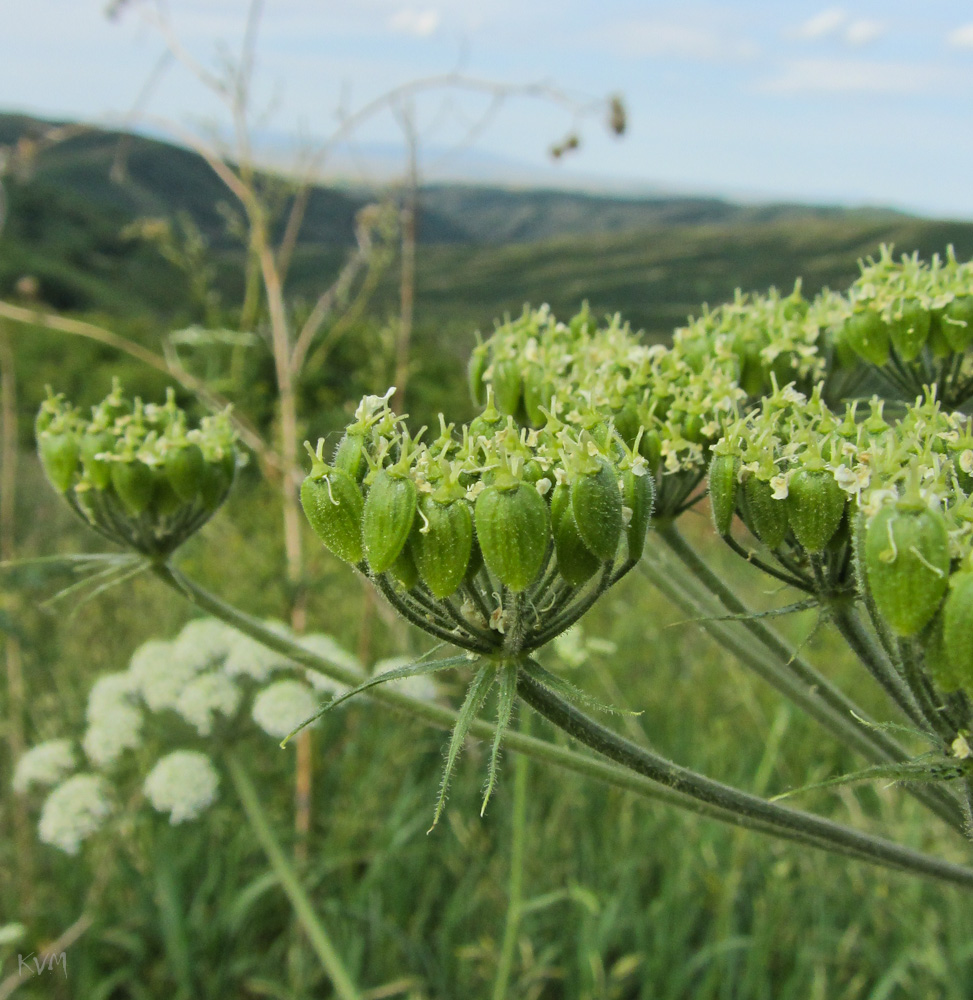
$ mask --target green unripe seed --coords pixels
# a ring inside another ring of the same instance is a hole
[[[621,478],[623,507],[631,512],[625,530],[628,560],[635,561],[641,558],[644,549],[647,532],[649,527],[655,494],[654,482],[650,474],[636,475],[629,469],[623,472]]]
[[[797,469],[788,483],[788,495],[783,501],[789,525],[797,540],[808,553],[815,553],[822,551],[837,531],[844,513],[847,496],[838,485],[830,471]]]
[[[580,534],[571,507],[566,506],[556,526],[552,528],[558,567],[558,571],[567,583],[573,586],[580,586],[593,576],[602,564],[600,560],[586,546]]]
[[[127,511],[134,516],[138,516],[147,510],[151,502],[156,483],[156,477],[152,469],[138,459],[129,462],[112,462],[111,479],[115,492]]]
[[[523,377],[523,403],[526,414],[530,423],[536,427],[542,427],[546,422],[546,418],[540,407],[549,409],[555,391],[552,382],[546,378],[543,370],[537,365],[531,365]]]
[[[97,459],[96,455],[112,451],[115,441],[114,436],[107,432],[90,432],[83,435],[80,444],[80,458],[87,478],[96,489],[101,490],[107,489],[111,483],[111,463],[102,459]]]
[[[488,366],[489,360],[488,346],[480,344],[472,351],[468,365],[468,382],[471,398],[475,405],[481,407],[486,404],[486,388],[483,376]]]
[[[211,512],[216,510],[222,503],[231,487],[235,474],[236,453],[231,453],[216,461],[204,463],[199,494],[200,499],[205,509]]]
[[[444,505],[426,494],[419,500],[417,518],[409,539],[409,546],[420,576],[434,596],[441,600],[453,594],[463,581],[469,565],[473,539],[473,519],[468,503],[460,498]]]
[[[923,657],[930,675],[941,691],[949,693],[958,690],[962,685],[962,680],[954,670],[946,649],[944,636],[943,609],[937,612],[921,634]],[[973,681],[973,673],[969,676]]]
[[[188,503],[195,499],[201,491],[205,475],[205,459],[199,446],[191,442],[186,447],[174,448],[167,452],[165,458],[165,474],[172,489],[181,500]]]
[[[492,383],[496,407],[502,414],[516,417],[520,408],[522,391],[522,378],[518,361],[509,361],[494,362],[493,368]]]
[[[951,349],[958,353],[964,352],[973,342],[973,296],[969,295],[956,296],[944,309],[941,320],[941,327],[943,336]]]
[[[973,691],[973,571],[967,570],[955,574],[950,581],[948,594],[943,605],[943,641],[944,651],[958,685],[969,691]]]
[[[156,517],[166,517],[172,515],[182,506],[184,502],[174,489],[165,471],[161,469],[154,469],[153,474],[155,481],[149,509],[152,515]]]
[[[570,506],[570,499],[571,493],[570,488],[567,484],[562,482],[557,484],[551,492],[550,501],[550,515],[552,530],[556,530],[560,520],[563,516]]]
[[[770,484],[752,474],[743,483],[742,500],[742,512],[744,521],[756,537],[770,548],[775,550],[782,544],[787,534],[788,526],[787,512],[782,501],[773,498],[773,489]]]
[[[717,531],[722,536],[729,535],[736,506],[739,483],[738,476],[741,462],[737,455],[715,454],[710,464],[708,476],[708,487],[712,517]]]
[[[318,478],[306,477],[301,488],[301,503],[308,521],[319,538],[332,553],[344,561],[353,564],[359,563],[363,558],[362,522],[364,502],[359,487],[351,477],[339,470],[331,469]]]
[[[860,357],[877,366],[883,366],[888,362],[890,355],[889,329],[883,318],[875,309],[863,308],[853,313],[845,322],[844,333],[847,342]]]
[[[346,432],[339,443],[333,458],[333,466],[351,476],[356,482],[360,483],[367,471],[367,464],[365,454],[365,434]]]
[[[80,453],[80,445],[76,435],[72,433],[54,433],[46,431],[39,436],[38,443],[39,456],[47,478],[58,493],[64,494],[73,484],[78,468]]]
[[[618,484],[617,471],[603,458],[597,472],[580,476],[571,486],[571,507],[579,532],[587,547],[602,561],[613,559],[617,550],[623,525],[622,508],[622,499]]]
[[[863,558],[867,582],[877,608],[894,633],[903,637],[916,635],[932,618],[937,611],[947,587],[950,564],[947,528],[944,517],[939,511],[903,509],[891,504],[883,508],[865,527]]]
[[[912,361],[920,354],[929,336],[930,330],[930,314],[920,303],[912,299],[905,299],[894,313],[889,328],[891,343],[903,361]]]
[[[417,507],[417,492],[415,484],[407,477],[393,474],[381,469],[371,485],[363,507],[362,532],[365,554],[372,571],[377,574],[386,572],[395,561],[405,545],[411,530]]]
[[[406,545],[388,571],[405,590],[411,590],[419,580],[419,573],[409,545]]]
[[[544,563],[551,533],[547,504],[533,486],[520,482],[512,488],[501,489],[496,486],[487,486],[477,497],[474,513],[477,536],[485,564],[497,578],[514,592],[522,591],[534,580]]]

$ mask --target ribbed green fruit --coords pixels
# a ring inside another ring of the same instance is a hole
[[[573,586],[580,586],[593,576],[603,563],[586,546],[580,534],[570,505],[566,505],[556,525],[551,525],[557,560],[558,571],[567,583]]]
[[[173,514],[183,506],[184,502],[172,486],[165,470],[158,468],[153,468],[154,485],[149,510],[152,515],[159,518],[167,517]]]
[[[112,484],[117,495],[129,514],[137,516],[145,512],[151,503],[156,481],[156,476],[151,468],[139,460],[135,459],[130,461],[112,462],[111,475]]]
[[[953,575],[949,583],[949,591],[943,606],[943,645],[945,654],[959,684],[968,691],[973,691],[973,571],[967,570]]]
[[[546,422],[546,418],[540,407],[548,409],[555,391],[553,384],[546,376],[543,370],[539,365],[533,364],[528,367],[523,379],[523,404],[530,423],[537,427],[542,427]]]
[[[601,459],[597,473],[580,475],[571,485],[571,508],[580,534],[586,546],[601,562],[613,559],[617,550],[623,525],[622,510],[622,499],[618,484],[618,473],[607,460]]]
[[[944,309],[941,320],[942,335],[954,352],[964,352],[973,342],[973,296],[969,295],[955,297]]]
[[[363,558],[362,523],[364,501],[359,487],[347,473],[331,468],[317,478],[306,477],[301,486],[301,502],[308,521],[323,544],[337,557],[351,564],[358,564]]]
[[[728,535],[731,529],[732,521],[735,512],[739,485],[738,475],[741,462],[739,456],[726,454],[715,454],[710,464],[708,476],[708,487],[712,517],[717,531],[722,536]]]
[[[228,450],[221,459],[205,462],[203,475],[199,495],[205,509],[210,512],[214,511],[221,505],[233,483],[236,467],[236,453]]]
[[[473,349],[468,365],[468,382],[471,398],[475,405],[482,407],[486,401],[486,388],[483,377],[489,362],[488,348],[483,343]]]
[[[365,554],[372,572],[383,573],[391,567],[406,544],[415,517],[417,506],[417,488],[410,478],[392,473],[382,469],[370,486],[364,505],[362,524],[362,533]]]
[[[198,496],[201,490],[205,476],[205,460],[200,447],[193,442],[184,447],[174,448],[166,453],[165,460],[165,473],[169,484],[180,499],[189,503]]]
[[[38,436],[38,452],[45,474],[57,492],[63,494],[73,485],[74,478],[77,472],[80,455],[80,444],[76,435],[72,433],[55,433],[46,430]]]
[[[623,506],[631,511],[631,516],[625,529],[628,560],[633,561],[640,559],[644,550],[646,536],[650,523],[655,494],[654,482],[650,474],[636,475],[629,469],[622,473],[621,479]]]
[[[963,684],[963,680],[954,669],[946,650],[943,623],[943,612],[941,608],[922,632],[921,638],[924,662],[931,677],[940,690],[947,693],[958,690]],[[969,679],[973,682],[973,672]]]
[[[543,565],[547,551],[551,530],[547,505],[535,488],[525,482],[501,489],[495,485],[486,487],[477,498],[474,511],[475,526],[478,540],[486,566],[501,582],[515,592],[522,591],[534,580]]]
[[[788,485],[788,495],[783,501],[789,525],[798,541],[807,552],[814,553],[822,551],[834,535],[840,525],[845,508],[847,496],[838,485],[832,473],[826,470],[812,470],[798,469],[792,476]]]
[[[521,371],[521,363],[515,360],[494,362],[493,367],[492,384],[496,406],[503,415],[516,416],[520,408],[523,387]]]
[[[419,573],[409,545],[406,545],[388,571],[405,590],[411,590],[419,580]]]
[[[96,489],[101,490],[107,489],[111,483],[111,463],[102,459],[96,459],[96,455],[112,451],[115,443],[115,437],[106,431],[86,433],[82,436],[80,446],[80,458],[87,478]]]
[[[882,316],[876,310],[865,307],[854,312],[845,322],[844,333],[846,341],[861,358],[877,366],[886,365],[890,356],[889,328]]]
[[[904,299],[893,313],[889,329],[891,342],[901,359],[908,362],[914,360],[921,352],[929,336],[930,328],[930,313],[915,299]]]
[[[464,580],[470,560],[473,540],[473,520],[469,505],[464,499],[457,499],[445,505],[426,493],[420,500],[418,506],[419,515],[409,537],[409,546],[420,576],[434,596],[441,600],[453,594]]]
[[[894,504],[883,508],[866,524],[863,551],[863,559],[868,586],[878,610],[894,633],[903,637],[916,635],[932,618],[939,606],[947,587],[950,564],[947,526],[942,512],[927,509],[901,509]]]
[[[346,473],[360,484],[367,470],[364,445],[365,437],[362,433],[346,431],[335,451],[332,464],[336,468]]]
[[[754,475],[750,475],[743,483],[742,498],[742,514],[745,522],[754,535],[770,548],[775,549],[783,543],[788,531],[787,513],[783,501],[773,498],[773,489],[770,484]]]

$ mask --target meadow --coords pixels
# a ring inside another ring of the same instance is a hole
[[[468,740],[443,821],[429,834],[446,733],[363,697],[325,718],[313,732],[312,823],[305,836],[294,830],[294,753],[254,726],[245,712],[207,741],[193,736],[175,716],[163,716],[118,773],[119,786],[134,787],[160,746],[202,746],[221,764],[220,798],[199,820],[177,826],[134,802],[125,824],[69,856],[35,839],[36,803],[12,793],[11,736],[22,727],[28,744],[82,733],[88,689],[100,675],[124,669],[146,639],[173,639],[193,614],[190,606],[144,575],[75,607],[71,596],[45,604],[71,577],[37,565],[7,571],[0,626],[22,653],[23,692],[0,680],[5,740],[0,748],[0,925],[23,924],[23,936],[0,947],[0,998],[11,994],[20,953],[39,952],[81,918],[83,932],[66,949],[67,965],[15,984],[17,997],[109,999],[337,996],[297,920],[226,767],[242,761],[264,820],[289,857],[360,998],[424,1000],[456,997],[829,1000],[969,996],[973,990],[973,912],[967,892],[737,830],[511,754],[504,755],[500,784],[483,819],[479,803],[489,746]],[[417,251],[416,310],[408,404],[417,424],[471,415],[464,370],[476,329],[488,334],[496,318],[545,301],[565,317],[587,300],[595,316],[619,312],[658,343],[702,305],[730,300],[735,289],[845,287],[857,274],[857,259],[887,242],[928,255],[953,242],[961,260],[973,256],[973,227],[875,212],[731,210],[708,204],[610,231],[596,232],[597,204],[529,226],[496,242],[446,226],[430,227]],[[641,714],[612,718],[629,737],[720,780],[768,796],[855,768],[856,758],[745,670],[637,570],[596,606],[567,645],[545,651],[545,662],[603,701]],[[43,303],[157,349],[165,334],[206,321],[180,269],[118,235],[134,218],[194,210],[210,241],[221,321],[232,326],[242,255],[218,236],[218,218],[133,185],[130,205],[67,180],[54,160],[11,189],[9,223],[0,238],[0,297],[15,301],[19,277],[36,275]],[[84,406],[103,398],[118,374],[130,391],[161,400],[168,380],[104,345],[0,319],[14,358],[19,443],[14,550],[18,558],[101,551],[105,544],[79,524],[45,482],[32,449],[32,422],[47,383]],[[285,579],[279,496],[250,463],[218,517],[180,551],[179,567],[224,599],[260,618],[283,618],[293,596]],[[389,265],[364,310],[321,368],[311,367],[300,392],[301,436],[334,439],[362,393],[384,392],[392,377],[388,331],[397,314],[397,272]],[[308,631],[327,633],[365,664],[427,651],[427,637],[378,610],[363,638],[363,587],[350,569],[328,554],[304,524]],[[962,864],[969,847],[897,787],[881,784],[806,793],[800,805]],[[265,344],[206,346],[191,361],[260,428],[271,426],[274,387]],[[883,702],[827,622],[812,609],[772,620],[776,628],[866,707],[881,715]],[[781,607],[791,599],[707,538],[706,509],[687,513],[685,530],[721,575],[757,608]],[[348,235],[323,246],[313,227],[295,252],[288,294],[298,302],[344,259]],[[466,677],[449,674],[434,692],[439,702],[457,707]],[[320,194],[333,233],[351,214],[343,197]],[[485,219],[509,218],[510,202],[473,191]],[[568,740],[522,708],[516,724],[564,745]],[[431,221],[445,218],[456,192],[429,192]],[[496,975],[508,955],[511,977],[501,992]],[[95,155],[84,146],[69,168]]]

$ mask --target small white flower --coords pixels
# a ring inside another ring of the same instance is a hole
[[[271,736],[282,739],[319,710],[319,704],[312,691],[307,685],[298,680],[288,679],[275,682],[260,692],[255,699],[252,710],[252,717],[259,727]]]
[[[176,658],[172,643],[150,639],[133,654],[129,670],[135,678],[138,690],[148,708],[153,712],[175,708],[183,688],[198,671],[198,664]]]
[[[789,480],[790,476],[787,472],[772,477],[769,482],[772,489],[772,499],[777,500],[781,500],[786,499],[789,494]]]
[[[34,787],[49,787],[55,785],[74,769],[76,761],[72,743],[66,739],[55,739],[38,744],[23,754],[17,762],[13,777],[12,786],[15,792],[22,794]]]
[[[97,680],[90,690],[86,708],[86,718],[90,724],[110,717],[121,707],[124,708],[132,706],[138,694],[138,680],[129,670],[104,675]]]
[[[90,722],[81,743],[88,759],[97,767],[104,767],[115,762],[125,749],[136,749],[140,745],[143,722],[143,712],[132,705],[120,704],[115,706],[111,714],[100,716]]]
[[[240,638],[237,631],[215,618],[198,618],[187,623],[173,642],[173,653],[176,658],[201,670],[226,657],[232,646]]]
[[[216,715],[230,716],[237,710],[241,697],[241,692],[231,678],[220,672],[211,671],[197,676],[188,683],[181,693],[175,706],[176,712],[196,729],[200,736],[208,736],[212,731]]]
[[[153,807],[159,812],[170,814],[170,824],[176,824],[196,818],[216,799],[219,782],[218,776],[209,757],[202,752],[190,750],[177,750],[166,755],[158,761],[145,779],[143,790]]]
[[[51,792],[43,806],[37,830],[41,841],[56,847],[72,855],[77,853],[82,842],[100,829],[113,809],[105,781],[94,774],[79,774],[69,778]]]
[[[289,658],[267,647],[248,636],[239,635],[233,643],[224,663],[224,669],[230,677],[247,677],[258,682],[265,681],[275,670],[293,668],[294,664]],[[283,636],[290,637],[290,631],[280,622],[267,622],[267,627]]]
[[[961,470],[968,475],[973,475],[973,449],[967,449],[960,453],[958,464]]]

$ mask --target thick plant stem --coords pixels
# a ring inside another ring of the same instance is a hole
[[[866,630],[851,601],[845,597],[828,601],[828,607],[834,624],[845,640],[876,680],[907,717],[923,731],[932,731],[913,694]]]
[[[850,851],[862,859],[879,865],[916,873],[973,889],[973,870],[935,859],[889,841],[860,832],[815,815],[781,806],[694,772],[633,743],[592,719],[522,671],[518,683],[518,691],[526,702],[555,726],[604,756],[653,780],[706,802],[761,820],[776,827],[807,835],[818,840],[821,848]]]
[[[889,861],[868,848],[874,839],[823,820],[826,829],[844,830],[855,839],[852,847],[838,840],[752,813],[739,811],[731,801],[726,805],[709,795],[701,797],[670,782],[662,783],[641,773],[517,732],[508,732],[505,742],[508,749],[650,799],[662,801],[686,811],[765,834],[897,869],[903,868],[973,889],[973,871],[891,845],[897,859]],[[165,563],[154,564],[153,573],[182,597],[264,645],[351,687],[364,679],[358,672],[334,664],[216,597]],[[367,692],[376,700],[441,728],[452,729],[458,719],[455,711],[380,687]],[[486,739],[494,736],[495,726],[479,719],[470,726],[470,734]],[[704,778],[700,779],[749,800],[753,797]],[[755,799],[760,805],[794,815],[792,811]],[[901,864],[902,854],[917,861],[917,865]]]
[[[508,993],[518,935],[520,930],[523,889],[523,874],[526,840],[527,788],[529,757],[518,755],[514,767],[513,805],[511,815],[511,845],[507,911],[504,930],[493,988],[493,1000],[506,1000]],[[531,717],[529,713],[522,713],[519,726],[521,734],[529,735]]]
[[[297,917],[334,988],[336,996],[343,1000],[361,1000],[361,995],[352,981],[302,885],[295,869],[288,861],[283,850],[275,838],[261,806],[255,789],[244,768],[234,756],[228,754],[227,765],[237,793],[252,829],[260,842],[269,862]]]
[[[642,566],[652,565],[658,572],[646,572],[655,587],[684,612],[700,619],[699,623],[719,644],[848,746],[876,763],[906,761],[911,759],[907,750],[889,734],[870,725],[866,714],[812,666],[792,651],[776,633],[757,618],[741,617],[738,624],[757,639],[772,659],[763,656],[760,649],[744,641],[730,623],[713,619],[711,610],[693,594],[679,567],[649,551]],[[672,526],[659,533],[696,580],[732,614],[745,615],[753,614],[706,564]],[[967,826],[961,804],[946,790],[924,785],[906,784],[905,789],[956,830],[965,834]]]

